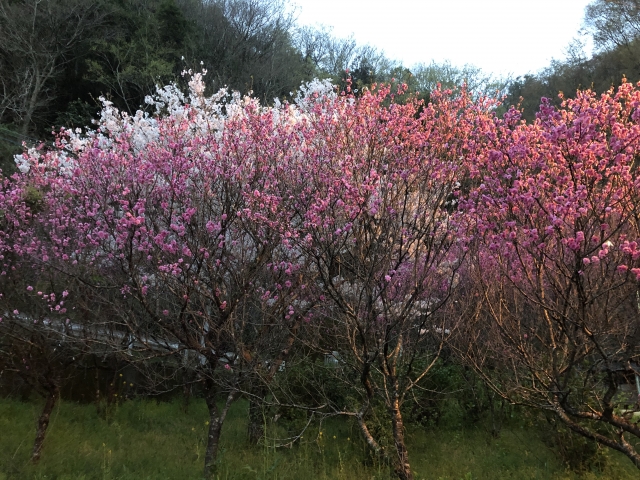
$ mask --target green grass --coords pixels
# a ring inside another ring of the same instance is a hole
[[[29,479],[87,480],[92,479],[201,479],[207,414],[203,401],[194,401],[186,414],[182,411],[180,402],[159,403],[149,400],[128,401],[113,408],[106,419],[97,416],[94,406],[63,402],[54,411],[40,464],[33,466],[29,460],[40,404],[0,399],[0,480]],[[523,422],[504,429],[500,439],[493,439],[481,428],[427,430],[415,427],[407,428],[411,463],[417,479],[450,480],[543,479],[578,480],[610,479],[614,480],[637,479],[638,473],[629,460],[613,452],[606,452],[607,460],[603,471],[578,474],[567,470],[543,442],[540,430]],[[246,402],[239,402],[231,411],[223,431],[218,472],[219,479],[355,479],[389,479],[391,473],[386,466],[372,461],[351,422],[335,419],[308,429],[302,440],[291,448],[275,449],[268,445],[250,447],[246,441]]]

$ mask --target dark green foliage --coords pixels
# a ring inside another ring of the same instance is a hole
[[[131,113],[144,106],[145,97],[155,91],[156,86],[181,81],[181,71],[208,69],[207,84],[216,89],[225,86],[246,93],[251,90],[265,102],[287,95],[311,77],[305,68],[304,59],[292,42],[293,18],[285,3],[262,0],[207,1],[202,0],[21,0],[0,7],[0,66],[0,74],[5,94],[0,101],[0,123],[16,125],[18,133],[47,139],[52,127],[86,127],[100,107],[98,97],[104,96],[122,110]],[[33,57],[25,54],[31,49],[37,50]],[[29,18],[35,19],[32,23],[21,25]]]
[[[505,415],[505,404],[497,398],[478,377],[476,373],[454,361],[440,359],[434,366],[419,389],[416,389],[412,397],[413,401],[407,403],[406,408],[411,423],[422,425],[426,428],[470,428],[484,422],[490,426],[492,435],[498,435]]]
[[[635,40],[632,45],[596,54],[589,59],[579,58],[562,62],[558,61],[552,62],[551,66],[536,75],[527,75],[518,78],[512,82],[509,88],[509,94],[505,102],[508,106],[521,104],[523,111],[523,117],[530,121],[534,118],[540,103],[540,98],[545,97],[551,99],[553,104],[559,105],[561,101],[558,95],[561,91],[565,97],[569,98],[573,97],[578,89],[593,89],[598,93],[602,93],[619,84],[625,77],[628,81],[635,82],[640,81],[640,64],[637,60],[640,54],[640,40]]]
[[[350,389],[337,379],[337,370],[343,366],[324,363],[324,358],[309,356],[290,362],[285,371],[276,375],[274,388],[281,389],[286,395],[284,403],[292,405],[302,405],[313,408],[325,406],[321,410],[326,413],[343,409],[351,400],[349,397]],[[297,415],[286,409],[278,409],[281,415]]]
[[[0,124],[0,169],[4,176],[9,176],[17,170],[15,163],[13,159],[14,155],[19,154],[22,150],[22,143],[23,137],[12,129],[4,125]]]
[[[156,85],[164,85],[177,79],[183,67],[181,57],[192,52],[190,48],[190,26],[173,0],[153,0],[148,2],[141,0],[109,0],[108,28],[109,33],[96,39],[92,43],[91,50],[84,60],[86,71],[83,78],[90,81],[93,96],[105,95],[119,108],[133,114],[144,102],[145,96],[154,92]]]
[[[159,38],[161,43],[168,47],[179,51],[191,42],[192,25],[188,22],[180,8],[176,5],[175,0],[162,0],[158,8],[156,16],[158,22]]]
[[[606,448],[594,441],[578,435],[570,431],[563,423],[559,421],[553,416],[546,416],[547,424],[541,423],[543,429],[546,429],[545,442],[550,449],[555,453],[560,461],[567,465],[568,468],[576,472],[597,471],[601,471],[605,469],[609,458],[606,453]]]
[[[66,109],[60,112],[56,117],[54,125],[63,126],[66,128],[83,128],[90,127],[92,122],[100,108],[96,102],[89,102],[79,99],[68,102]]]

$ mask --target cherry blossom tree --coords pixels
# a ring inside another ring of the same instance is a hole
[[[287,185],[292,186],[290,191],[281,195],[293,215],[291,241],[310,261],[323,308],[313,325],[320,329],[321,347],[338,353],[339,368],[335,375],[354,395],[351,405],[337,405],[326,399],[330,412],[354,417],[368,446],[391,461],[398,476],[404,479],[413,479],[406,444],[402,409],[411,392],[429,373],[454,325],[453,319],[447,318],[444,308],[457,282],[456,273],[465,257],[464,238],[457,235],[460,219],[454,212],[455,193],[464,174],[463,156],[477,150],[479,145],[472,132],[491,122],[491,102],[473,102],[466,91],[454,96],[450,92],[435,92],[429,106],[413,100],[401,105],[394,102],[395,88],[380,87],[355,99],[346,92],[339,103],[320,99],[308,110],[314,141],[305,143],[300,155],[288,167]],[[395,446],[387,449],[372,432],[369,423],[373,406],[382,404]]]
[[[355,417],[370,448],[392,460],[399,478],[412,479],[401,408],[415,386],[428,374],[455,325],[443,310],[458,281],[456,274],[466,255],[464,236],[458,235],[465,218],[455,213],[457,190],[468,175],[464,160],[484,147],[484,133],[493,125],[493,102],[473,99],[468,92],[435,91],[429,106],[413,100],[394,103],[394,96],[405,92],[385,86],[355,97],[348,91],[338,97],[328,83],[316,81],[302,87],[294,102],[264,109],[254,99],[223,91],[206,98],[201,75],[193,75],[187,97],[170,85],[148,101],[156,106],[157,116],[121,114],[106,102],[94,133],[63,132],[55,149],[44,153],[33,148],[17,159],[22,174],[15,177],[16,186],[35,189],[43,198],[35,229],[14,235],[15,251],[39,267],[52,269],[89,287],[96,302],[120,306],[118,314],[94,331],[118,350],[126,349],[146,359],[152,353],[195,371],[205,386],[210,423],[204,474],[212,475],[222,425],[230,405],[243,392],[253,393],[250,378],[269,383],[294,343],[301,327],[323,329],[323,344],[333,343],[346,367],[343,380],[356,393],[354,405],[330,405],[331,413]],[[392,426],[394,451],[387,451],[367,426],[375,403],[383,405]],[[221,410],[215,402],[222,393],[227,399]]]
[[[625,403],[636,403],[622,398],[625,374],[637,374],[640,351],[640,323],[638,315],[639,208],[637,164],[640,145],[640,90],[631,84],[627,83],[598,97],[590,91],[580,92],[574,100],[566,100],[557,110],[544,100],[534,124],[523,124],[514,110],[496,122],[495,136],[482,155],[473,160],[474,187],[462,206],[473,222],[476,246],[467,279],[475,284],[478,293],[470,320],[467,340],[462,350],[494,389],[509,400],[549,411],[576,433],[624,453],[640,468],[637,444],[640,431]]]
[[[46,152],[31,150],[18,159],[23,174],[15,176],[17,184],[40,191],[43,205],[35,235],[14,234],[15,250],[41,268],[50,268],[89,287],[96,301],[113,305],[119,295],[121,311],[94,333],[118,351],[126,347],[132,355],[145,358],[162,356],[175,365],[192,370],[204,384],[210,420],[205,462],[205,476],[213,474],[221,429],[230,405],[248,388],[244,381],[257,376],[263,382],[274,375],[290,348],[297,327],[314,304],[305,298],[304,258],[287,244],[284,234],[290,223],[290,215],[280,208],[280,198],[268,193],[270,184],[278,182],[302,138],[294,131],[301,111],[295,105],[269,109],[260,107],[256,99],[227,96],[225,91],[206,99],[201,76],[193,77],[190,103],[173,87],[163,90],[154,98],[160,114],[154,118],[139,114],[133,117],[118,113],[107,102],[97,131],[85,136],[72,132],[60,138],[56,149]],[[216,403],[222,393],[227,397],[222,410]]]
[[[73,374],[73,367],[81,362],[91,348],[91,344],[85,341],[80,323],[76,321],[72,325],[69,317],[74,317],[74,312],[67,311],[68,291],[76,288],[71,282],[59,282],[55,271],[48,269],[33,268],[33,264],[22,256],[21,243],[16,238],[33,238],[35,231],[34,221],[41,206],[41,197],[36,190],[18,181],[4,178],[0,184],[0,277],[0,371],[3,375],[21,379],[23,384],[43,397],[45,402],[37,422],[36,433],[31,458],[34,463],[40,459],[51,414],[60,397],[60,391],[64,384]]]

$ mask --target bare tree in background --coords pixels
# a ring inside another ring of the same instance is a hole
[[[353,37],[343,38],[334,37],[330,29],[323,26],[317,27],[304,26],[298,29],[294,37],[295,46],[301,53],[306,63],[312,69],[308,72],[313,75],[329,75],[338,81],[344,78],[346,69],[352,71],[365,66],[372,76],[379,76],[380,80],[386,79],[386,75],[398,65],[386,57],[383,52],[369,45],[358,45]]]
[[[10,119],[15,123],[20,125],[20,131],[24,136],[29,132],[34,117],[39,109],[50,103],[54,97],[53,83],[67,65],[76,58],[78,44],[86,39],[87,33],[94,29],[102,23],[104,18],[97,1],[73,0],[27,0],[15,1],[1,0],[0,5],[0,69],[4,73],[0,77],[0,120]]]
[[[629,47],[640,34],[640,0],[595,0],[585,8],[584,27],[593,37],[596,49],[602,51],[610,50],[619,47]]]

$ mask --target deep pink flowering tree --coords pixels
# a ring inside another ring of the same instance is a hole
[[[35,437],[31,458],[34,463],[40,459],[51,414],[60,396],[60,391],[64,384],[73,374],[75,366],[83,360],[90,347],[83,339],[80,327],[75,335],[70,335],[70,320],[71,312],[67,312],[66,304],[70,290],[76,287],[66,279],[60,282],[55,270],[37,268],[23,255],[22,244],[35,235],[35,224],[42,206],[42,196],[36,189],[21,181],[18,175],[11,179],[3,178],[0,184],[0,275],[0,374],[7,379],[12,379],[28,391],[34,391],[45,399],[42,411],[37,420]]]
[[[312,138],[304,144],[299,156],[292,158],[286,176],[290,189],[280,196],[293,216],[289,241],[309,260],[323,308],[313,324],[319,329],[320,346],[326,352],[336,351],[339,365],[333,376],[352,392],[350,405],[335,405],[327,398],[329,411],[355,418],[368,445],[391,461],[398,476],[404,479],[413,479],[406,444],[402,409],[412,390],[427,376],[455,325],[454,319],[447,317],[444,309],[457,283],[457,272],[465,257],[464,237],[458,235],[461,218],[455,214],[456,192],[465,173],[464,157],[480,148],[481,135],[474,136],[474,131],[484,132],[492,123],[491,103],[473,103],[466,91],[454,97],[448,92],[434,92],[429,106],[412,100],[402,105],[394,102],[391,87],[380,87],[356,99],[345,93],[342,101],[320,101],[309,110]],[[392,445],[383,445],[369,424],[374,406],[382,406],[385,422],[391,425]]]
[[[558,110],[543,101],[535,123],[528,125],[519,122],[517,112],[512,111],[496,124],[496,139],[488,144],[485,153],[474,160],[474,188],[461,206],[473,223],[476,246],[467,279],[475,284],[479,294],[465,352],[494,389],[510,400],[550,411],[572,431],[622,452],[640,467],[640,454],[637,447],[640,430],[632,413],[638,402],[625,388],[640,371],[640,322],[638,302],[640,216],[638,158],[640,147],[640,91],[630,83],[625,84],[598,97],[590,91],[579,92],[575,100],[566,100]]]

